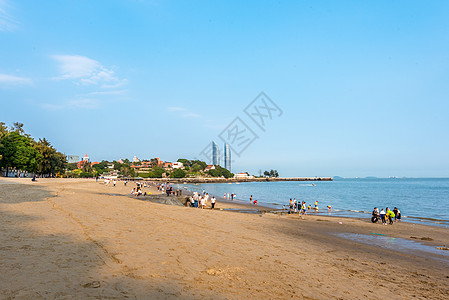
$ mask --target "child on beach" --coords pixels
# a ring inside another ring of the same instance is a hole
[[[212,195],[211,202],[211,209],[215,209],[214,208],[216,201],[215,197],[213,196]]]

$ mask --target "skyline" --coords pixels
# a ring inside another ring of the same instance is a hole
[[[86,152],[94,160],[113,160],[119,157],[160,157],[168,161],[199,158],[202,151],[211,140],[223,141],[221,134],[238,117],[257,137],[242,151],[232,150],[234,172],[278,169],[281,176],[404,177],[449,177],[448,136],[449,21],[446,17],[449,5],[446,1],[348,2],[341,3],[300,1],[243,3],[236,1],[219,2],[111,1],[56,1],[36,2],[0,0],[0,104],[0,120],[10,126],[14,121],[23,123],[26,132],[37,138],[46,137],[61,153],[83,156]],[[245,109],[263,91],[282,112],[261,128],[245,113]]]

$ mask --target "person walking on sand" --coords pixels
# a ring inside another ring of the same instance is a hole
[[[116,185],[116,180],[114,178],[113,183],[114,188]]]
[[[214,208],[216,201],[215,197],[213,196],[212,195],[211,202],[211,209],[215,209]]]

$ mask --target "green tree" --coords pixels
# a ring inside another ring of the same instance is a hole
[[[184,178],[186,176],[186,172],[183,170],[179,168],[178,168],[176,169],[175,169],[171,175],[172,178]]]
[[[155,175],[154,178],[162,178],[162,174],[166,173],[165,172],[165,170],[163,168],[159,167],[154,167],[153,166],[152,171],[154,174]]]
[[[77,169],[78,167],[77,168],[77,163],[68,163],[67,166],[67,170],[72,171]]]
[[[92,168],[91,164],[87,161],[84,161],[81,167],[82,171],[86,173],[90,173],[92,172]]]
[[[40,158],[40,153],[33,147],[31,138],[20,134],[19,132],[13,131],[2,135],[0,143],[0,154],[2,157],[0,161],[0,167],[6,168],[6,176],[8,176],[9,171],[10,167],[19,170],[31,172],[35,172],[38,166],[38,162]]]
[[[191,167],[192,165],[191,161],[187,159],[178,159],[177,162],[181,162],[182,163],[184,167]]]

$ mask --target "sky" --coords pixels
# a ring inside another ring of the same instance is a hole
[[[277,169],[281,176],[325,176],[362,177],[366,176],[449,177],[449,1],[190,1],[126,0],[22,1],[0,0],[0,121],[7,123],[20,122],[35,139],[46,137],[62,153],[83,156],[87,153],[93,161],[138,157],[144,159],[159,157],[165,161],[175,161],[179,158],[208,160],[202,153],[215,141],[223,154],[224,141],[231,145],[232,172],[247,172],[258,175],[259,170]]]

